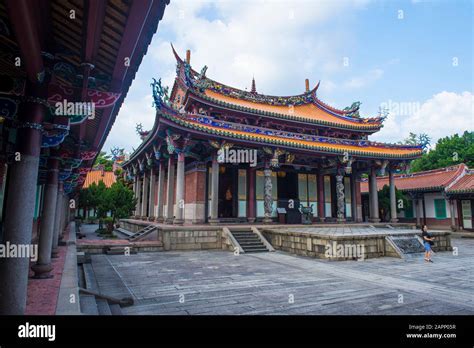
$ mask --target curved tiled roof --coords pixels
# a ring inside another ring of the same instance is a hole
[[[467,171],[466,174],[457,181],[450,186],[447,190],[448,193],[469,193],[474,192],[474,171],[470,170],[472,171]]]
[[[416,191],[439,190],[445,189],[459,177],[467,167],[463,164],[459,164],[454,166],[438,169],[414,173],[412,174],[402,174],[395,175],[395,185],[398,190],[405,191]],[[381,190],[384,186],[389,184],[389,176],[377,177],[377,184],[378,190]],[[368,192],[368,182],[364,180],[361,184],[361,192]]]
[[[344,128],[362,131],[374,132],[381,128],[383,119],[379,117],[369,118],[359,118],[349,114],[357,109],[349,111],[339,110],[324,103],[317,98],[316,93],[319,83],[311,90],[299,95],[289,96],[271,96],[242,90],[220,83],[198,73],[191,68],[189,64],[181,59],[172,46],[173,53],[178,63],[178,67],[186,66],[187,75],[178,69],[178,76],[193,94],[215,104],[225,107],[266,116],[276,117],[333,127]]]
[[[378,130],[381,126],[381,122],[365,122],[365,119],[358,119],[342,116],[338,116],[331,114],[314,103],[308,103],[291,107],[282,105],[274,105],[249,101],[232,97],[207,89],[203,92],[198,94],[209,100],[225,106],[229,106],[239,108],[243,108],[251,112],[261,112],[266,115],[290,119],[322,124],[330,126],[341,126],[347,128]]]
[[[334,141],[327,141],[328,138],[313,141],[305,139],[305,135],[294,133],[295,137],[280,136],[273,134],[269,135],[264,132],[257,132],[250,130],[231,129],[225,126],[233,123],[227,122],[221,127],[212,124],[208,124],[196,121],[196,119],[185,115],[178,115],[171,111],[167,112],[164,108],[160,110],[163,117],[179,125],[207,134],[213,134],[219,136],[224,136],[232,138],[277,145],[302,149],[312,150],[316,152],[339,154],[347,153],[353,155],[365,157],[390,158],[402,159],[419,157],[423,151],[418,147],[388,145],[366,141],[364,146],[360,146],[356,144],[351,144],[350,141],[345,142],[338,139],[331,139]]]

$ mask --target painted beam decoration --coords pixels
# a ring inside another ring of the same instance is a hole
[[[43,130],[41,147],[45,148],[46,147],[55,147],[61,144],[69,133],[69,125],[52,124],[54,125],[50,125],[51,129],[45,129]]]

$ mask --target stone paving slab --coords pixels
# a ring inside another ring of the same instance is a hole
[[[280,252],[235,255],[226,251],[201,251],[140,253],[133,255],[98,255],[110,262],[136,300],[135,306],[123,308],[124,314],[228,315],[235,314],[304,314],[319,315],[323,314],[362,315],[380,314],[387,315],[404,314],[413,315],[474,314],[474,239],[456,239],[452,241],[459,255],[448,252],[437,253],[433,258],[435,263],[425,263],[422,254],[406,260],[388,257],[361,261],[342,261],[334,262],[297,256]]]

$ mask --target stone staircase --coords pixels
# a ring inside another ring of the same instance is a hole
[[[245,253],[268,252],[269,250],[257,234],[250,228],[246,229],[229,229],[231,233],[237,242],[244,251]]]
[[[145,236],[149,234],[157,229],[157,226],[152,225],[148,225],[148,226],[129,236],[128,239],[130,241],[136,241]]]

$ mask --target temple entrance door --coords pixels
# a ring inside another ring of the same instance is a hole
[[[237,218],[237,200],[238,172],[238,168],[221,166],[219,176],[219,199],[218,214],[219,218]]]
[[[299,209],[300,203],[298,195],[298,178],[297,173],[293,172],[287,172],[281,171],[277,173],[277,184],[278,208],[285,208],[287,212],[286,219],[286,223],[297,224],[301,223],[301,215]]]

